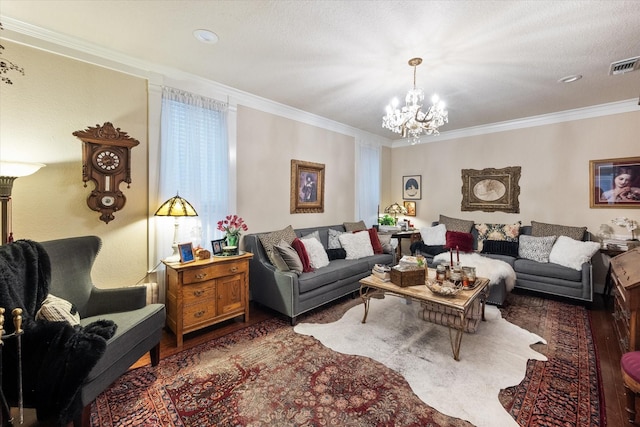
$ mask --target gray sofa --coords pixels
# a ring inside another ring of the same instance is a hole
[[[514,270],[516,274],[516,281],[515,288],[522,289],[589,302],[593,301],[592,264],[588,262],[584,263],[580,271],[552,263],[543,263],[510,255],[482,252],[483,256],[507,262]],[[492,288],[487,302],[498,305],[502,305],[507,296],[507,292],[503,282]],[[430,267],[434,266],[433,257],[438,248],[425,248],[421,249],[419,243],[412,247],[412,252],[424,254]],[[520,235],[531,235],[532,227],[529,225],[520,227]],[[585,230],[582,241],[589,241],[591,234]],[[478,234],[474,226],[471,232],[476,243]]]
[[[296,324],[296,319],[299,315],[336,299],[355,292],[359,289],[359,280],[370,275],[375,264],[391,265],[394,260],[394,255],[389,253],[378,254],[354,260],[340,259],[331,260],[328,266],[320,268],[312,272],[298,274],[288,271],[280,271],[270,261],[259,238],[259,234],[248,234],[243,237],[243,249],[254,254],[250,262],[250,293],[253,301],[270,308],[290,318],[292,326]],[[328,248],[328,229],[333,229],[344,232],[346,228],[342,225],[334,225],[299,229],[294,231],[297,236],[302,237],[315,231],[319,231],[319,235],[324,248]]]
[[[160,358],[160,340],[165,321],[165,308],[163,304],[146,304],[146,290],[142,287],[127,287],[112,289],[101,289],[94,286],[91,277],[91,269],[101,246],[101,239],[94,235],[41,242],[21,241],[0,247],[0,267],[25,272],[11,277],[0,275],[1,286],[12,286],[24,294],[24,332],[23,355],[27,355],[27,346],[45,345],[49,347],[37,348],[23,360],[24,374],[25,406],[35,407],[39,421],[51,420],[57,425],[65,425],[72,420],[76,427],[89,425],[91,402],[146,353],[150,352],[152,365],[157,365]],[[69,323],[41,320],[35,320],[35,314],[49,293],[73,304],[80,316],[80,326],[72,327]],[[98,338],[96,325],[108,330]],[[115,264],[112,270],[117,277],[118,269]],[[1,304],[17,304],[4,300]],[[61,336],[67,337],[63,342]]]

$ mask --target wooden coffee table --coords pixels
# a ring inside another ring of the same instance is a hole
[[[423,303],[423,319],[428,320],[426,315],[427,305],[449,313],[439,317],[449,329],[450,341],[454,359],[459,362],[459,357],[462,337],[469,321],[467,315],[478,299],[482,307],[482,320],[484,321],[485,302],[489,292],[489,280],[485,278],[477,278],[475,288],[468,290],[462,290],[454,296],[442,296],[434,293],[425,285],[418,285],[406,287],[401,287],[389,282],[385,282],[372,275],[360,280],[360,295],[364,303],[364,315],[362,323],[366,322],[369,310],[370,298],[387,294],[410,299]],[[432,279],[435,275],[435,271],[429,270],[428,274]]]

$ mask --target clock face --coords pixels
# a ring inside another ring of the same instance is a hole
[[[101,169],[104,172],[108,173],[116,171],[121,165],[121,158],[119,154],[114,151],[110,149],[104,149],[97,151],[94,158],[94,162],[97,168]]]

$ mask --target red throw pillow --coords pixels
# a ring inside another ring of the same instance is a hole
[[[474,239],[472,234],[468,233],[453,231],[446,231],[446,243],[445,247],[448,249],[457,249],[461,252],[473,252],[473,247]]]
[[[374,253],[375,254],[382,254],[384,253],[381,242],[380,241],[378,235],[377,230],[373,228],[369,228],[368,230],[371,243]]]
[[[295,249],[299,256],[303,266],[303,272],[310,272],[314,271],[310,264],[310,260],[307,252],[303,242],[299,238],[295,238],[292,243],[291,246]]]

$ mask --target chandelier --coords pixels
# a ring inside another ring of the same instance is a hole
[[[386,114],[383,118],[382,127],[397,133],[401,134],[403,138],[408,138],[413,146],[420,141],[420,137],[423,133],[427,135],[439,135],[438,128],[448,121],[448,113],[443,103],[436,94],[432,98],[432,104],[426,112],[422,110],[422,104],[424,100],[424,91],[420,88],[416,88],[416,67],[422,63],[422,58],[412,58],[407,63],[414,68],[413,89],[409,90],[405,99],[406,104],[400,109],[398,109],[398,101],[395,97],[390,104],[386,106]]]

